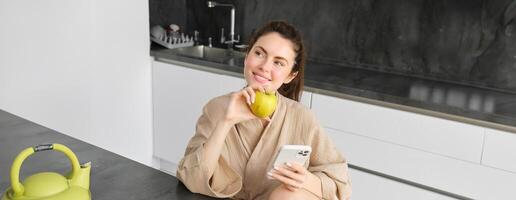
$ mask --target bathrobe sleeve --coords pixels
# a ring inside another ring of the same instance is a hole
[[[351,192],[351,183],[348,174],[348,167],[346,159],[341,155],[329,137],[326,135],[313,114],[309,114],[311,119],[306,120],[312,122],[309,128],[312,139],[311,141],[312,151],[308,170],[321,179],[322,193],[324,199],[331,199],[329,200],[337,199],[341,200],[350,198]]]
[[[177,176],[191,192],[198,193],[214,197],[225,198],[233,196],[241,190],[242,186],[242,177],[232,169],[227,161],[221,156],[220,156],[216,167],[212,174],[208,173],[209,166],[206,167],[203,156],[203,148],[209,136],[215,127],[215,122],[221,110],[220,96],[219,99],[212,100],[203,108],[203,112],[198,121],[196,127],[196,133],[190,140],[184,155],[178,167]]]

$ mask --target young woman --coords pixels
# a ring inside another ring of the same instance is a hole
[[[295,28],[285,22],[275,21],[267,24],[256,32],[250,41],[244,65],[244,76],[248,85],[241,90],[212,99],[205,106],[196,126],[196,132],[189,142],[185,154],[178,167],[177,176],[190,191],[216,197],[229,197],[235,199],[348,199],[352,190],[347,173],[347,163],[323,131],[310,110],[298,102],[303,88],[303,75],[305,59],[305,51],[300,34]],[[292,162],[268,171],[268,166],[281,146],[287,144],[311,145],[312,151],[307,167]],[[276,110],[270,118],[259,118],[252,113],[250,106],[254,101],[256,91],[275,92],[278,99]]]

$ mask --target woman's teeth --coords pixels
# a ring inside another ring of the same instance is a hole
[[[270,81],[270,80],[261,76],[255,74],[254,76],[257,81],[262,82],[266,82]]]

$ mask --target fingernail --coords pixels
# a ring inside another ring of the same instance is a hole
[[[272,172],[268,172],[267,174],[268,176],[272,176],[274,174]]]
[[[275,170],[279,170],[279,167],[275,166],[274,167]]]
[[[285,163],[285,164],[290,167],[292,167],[292,164],[288,162]]]

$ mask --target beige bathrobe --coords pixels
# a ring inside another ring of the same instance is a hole
[[[204,144],[214,128],[217,121],[223,117],[230,94],[213,99],[204,106],[203,112],[197,123],[196,132],[189,142],[185,154],[178,167],[177,176],[186,186],[192,192],[215,197],[229,197],[235,199],[266,199],[271,191],[280,184],[277,180],[268,179],[266,174],[268,166],[281,146],[285,144],[311,145],[312,153],[308,164],[308,170],[320,178],[322,183],[323,199],[349,199],[351,189],[346,161],[320,126],[310,110],[297,102],[278,94],[278,106],[268,125],[264,128],[261,121],[257,119],[242,122],[232,127],[225,140],[224,146],[216,168],[212,174],[207,173],[207,167],[203,161],[202,149]]]

